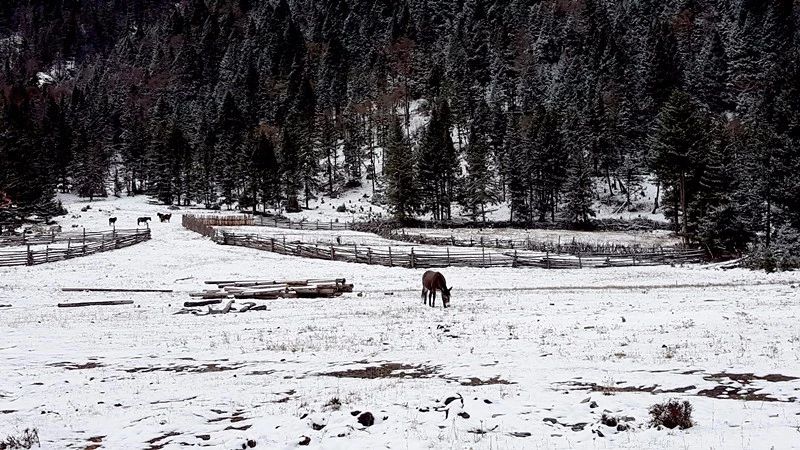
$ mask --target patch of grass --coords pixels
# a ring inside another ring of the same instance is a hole
[[[687,429],[693,427],[693,422],[691,416],[693,408],[691,404],[687,401],[681,402],[675,399],[671,399],[666,402],[656,404],[650,407],[649,412],[651,416],[651,426],[662,426],[671,429],[677,428],[682,429]]]
[[[18,436],[14,436],[10,435],[0,442],[0,450],[10,450],[31,449],[34,445],[41,446],[37,428],[33,428],[31,429],[26,429]]]
[[[331,410],[336,411],[340,409],[342,405],[340,399],[337,397],[332,397],[324,406],[324,408],[327,408]]]

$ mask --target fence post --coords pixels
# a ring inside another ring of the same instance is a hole
[[[372,265],[372,256],[371,247],[368,247],[367,255],[368,259],[368,264],[371,265]]]
[[[580,252],[577,256],[578,256],[579,265],[579,269],[582,269],[582,260]]]
[[[330,230],[333,230],[333,221],[331,218],[329,226]]]
[[[68,245],[66,253],[66,255],[65,259],[67,259],[70,257],[71,243],[71,238],[68,238]]]
[[[512,261],[512,267],[517,267],[517,252],[515,249],[514,254]]]
[[[482,267],[485,267],[485,249],[482,244],[481,251],[482,249]]]
[[[393,267],[392,254],[391,246],[388,247],[389,253],[389,266],[392,267]]]
[[[105,250],[105,234],[103,233],[101,233],[101,245],[100,252],[106,251]]]
[[[415,258],[414,249],[412,246],[410,254],[410,266],[412,269],[415,268]]]
[[[331,256],[331,260],[335,260],[335,250],[333,246],[331,244],[330,250]]]
[[[451,263],[450,262],[450,256],[449,247],[446,247],[447,257],[447,266],[449,267]]]
[[[354,254],[355,262],[359,262],[358,261],[357,245],[355,242],[354,244]]]
[[[28,266],[32,266],[34,261],[33,258],[33,254],[31,250],[31,245],[29,244],[27,244],[27,264]]]
[[[550,269],[551,267],[551,263],[549,255],[549,251],[550,250],[546,251],[546,263],[547,269]]]
[[[47,245],[46,248],[45,257],[45,261],[46,263],[49,262],[49,245]]]
[[[87,229],[83,228],[83,239],[82,252],[85,256],[86,252],[86,230]]]

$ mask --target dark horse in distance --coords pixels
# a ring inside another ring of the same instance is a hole
[[[429,270],[424,273],[422,282],[423,284],[422,295],[423,303],[427,303],[430,307],[435,307],[436,290],[440,290],[442,293],[442,299],[443,307],[448,308],[450,301],[450,295],[452,288],[447,288],[444,276],[438,272]]]

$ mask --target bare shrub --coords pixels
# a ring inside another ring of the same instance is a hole
[[[340,409],[342,404],[341,403],[340,399],[337,397],[332,397],[324,406],[324,407],[335,411]]]
[[[649,412],[651,416],[651,426],[662,426],[671,429],[677,428],[682,429],[692,428],[693,424],[691,417],[693,408],[688,401],[681,402],[672,398],[668,402],[656,404],[650,407]]]
[[[36,428],[25,429],[20,436],[16,436],[10,435],[0,442],[0,450],[10,450],[31,449],[35,445],[41,447],[38,432]]]

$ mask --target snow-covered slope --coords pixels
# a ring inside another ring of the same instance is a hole
[[[31,267],[0,268],[0,305],[0,336],[0,438],[35,426],[45,449],[84,448],[98,444],[106,448],[184,448],[187,444],[230,450],[252,440],[257,448],[295,448],[308,437],[309,448],[332,449],[373,448],[788,448],[797,440],[800,338],[796,329],[800,273],[765,274],[740,270],[720,271],[699,266],[560,271],[517,269],[443,269],[454,293],[451,309],[423,307],[419,295],[421,271],[304,259],[217,244],[181,228],[179,210],[169,223],[152,223],[153,240],[133,247],[64,262]],[[200,317],[174,314],[207,279],[298,279],[342,276],[356,285],[355,293],[336,299],[267,301],[268,311]],[[77,222],[92,229],[106,228],[108,215],[118,216],[118,227],[135,225],[136,216],[154,216],[161,208],[136,197],[94,202],[91,210],[80,212],[85,202],[66,204],[80,218],[61,218],[64,227]],[[694,406],[695,427],[685,431],[648,428],[648,406],[672,397],[689,400]],[[173,288],[173,293],[100,293],[62,292],[61,287]],[[134,306],[57,308],[56,302],[134,299]],[[598,423],[601,413],[633,417],[630,431],[619,431]],[[376,423],[365,428],[351,412],[372,412]],[[464,406],[442,408],[447,397],[462,397]],[[748,393],[749,400],[728,399]]]

